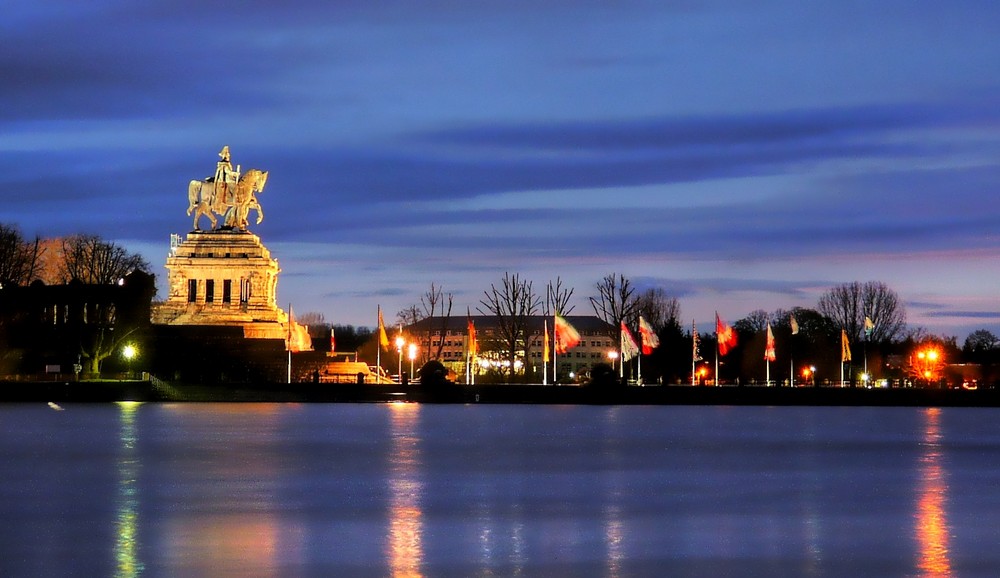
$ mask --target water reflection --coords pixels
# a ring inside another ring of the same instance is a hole
[[[172,507],[172,516],[165,525],[163,553],[173,567],[180,569],[182,574],[212,576],[224,569],[226,575],[269,576],[276,577],[288,574],[282,564],[294,562],[299,548],[296,542],[299,535],[294,526],[284,528],[280,523],[282,462],[280,452],[282,436],[281,424],[288,407],[272,404],[181,404],[167,407],[176,418],[171,445],[173,459],[169,472],[171,486],[178,492]]]
[[[418,430],[420,405],[411,403],[390,403],[390,432],[392,439],[389,474],[390,505],[388,537],[388,556],[392,577],[420,577],[423,558],[422,513],[420,501],[423,486],[420,476],[421,461]]]
[[[115,578],[132,578],[140,575],[144,568],[138,554],[139,548],[138,529],[138,507],[139,499],[137,483],[140,467],[140,462],[136,448],[137,437],[136,432],[135,415],[142,402],[118,402],[120,412],[119,455],[117,463],[118,485],[116,515],[116,541],[114,550],[116,565]]]
[[[946,516],[947,482],[941,462],[940,408],[929,408],[924,411],[925,423],[923,446],[924,452],[920,459],[918,495],[915,533],[919,548],[918,567],[924,576],[951,576],[951,565],[949,555],[948,534],[949,530]]]
[[[610,471],[604,492],[606,503],[603,509],[603,534],[606,550],[606,575],[610,578],[617,578],[622,575],[622,565],[625,559],[625,529],[621,504],[622,494],[625,490],[621,472],[624,461],[616,436],[610,434],[618,428],[619,407],[609,407],[605,413],[605,425],[610,435],[605,436],[604,456]]]

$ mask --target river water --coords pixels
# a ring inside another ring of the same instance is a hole
[[[389,576],[997,576],[1000,563],[1000,410],[957,408],[595,406],[359,404],[121,404],[52,406],[29,404],[0,405],[0,576],[210,576],[214,577]]]

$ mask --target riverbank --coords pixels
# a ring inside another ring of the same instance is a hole
[[[447,384],[433,386],[409,385],[365,385],[294,383],[255,383],[218,386],[168,383],[153,381],[0,382],[0,402],[41,402],[74,403],[129,401],[164,402],[388,403],[393,402],[444,403],[563,404],[680,405],[885,406],[1000,407],[1000,390],[927,389],[803,388],[652,386],[642,387],[602,387],[523,385],[484,385],[470,386]]]

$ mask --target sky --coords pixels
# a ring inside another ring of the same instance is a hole
[[[711,331],[715,312],[731,322],[759,309],[814,307],[823,292],[844,282],[884,281],[905,301],[908,325],[960,338],[981,327],[1000,334],[1000,202],[1000,4],[984,1],[618,1],[294,1],[284,2],[12,0],[0,21],[0,222],[17,224],[26,235],[99,234],[147,257],[164,298],[170,233],[188,233],[187,183],[213,175],[220,148],[229,144],[234,165],[270,171],[265,189],[258,197],[266,218],[252,227],[280,264],[278,304],[324,315],[327,322],[373,326],[379,304],[390,321],[435,284],[453,295],[454,312],[476,311],[486,290],[509,272],[531,281],[538,292],[557,277],[574,292],[574,314],[588,314],[596,282],[609,273],[624,274],[640,289],[659,287],[680,300],[682,319]]]

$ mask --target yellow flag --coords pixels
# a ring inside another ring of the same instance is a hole
[[[851,361],[851,354],[849,341],[845,330],[842,329],[842,362],[847,362]]]
[[[379,306],[378,313],[378,322],[379,344],[383,349],[388,349],[389,344],[389,340],[386,333],[385,328],[382,312]]]

